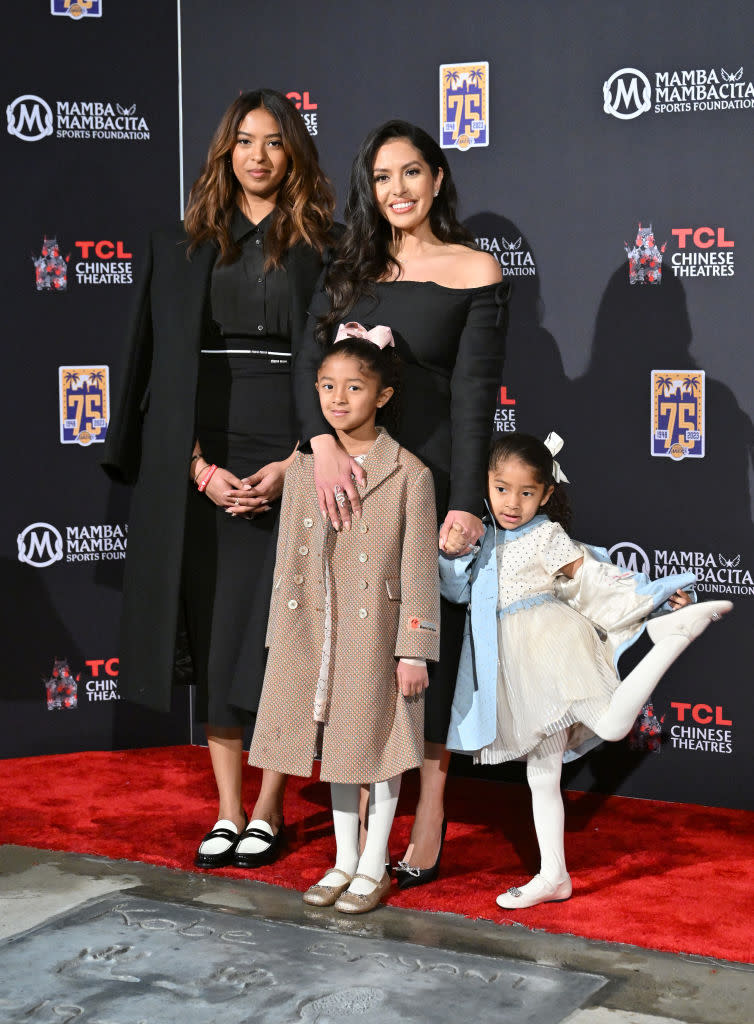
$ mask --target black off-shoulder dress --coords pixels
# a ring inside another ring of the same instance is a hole
[[[380,323],[390,327],[403,365],[398,429],[390,429],[397,440],[429,466],[434,476],[438,518],[441,523],[449,509],[463,510],[481,517],[486,489],[486,464],[498,389],[501,381],[505,342],[504,313],[510,287],[504,283],[465,289],[448,288],[431,282],[397,281],[372,284],[372,293],[361,297],[343,320],[360,322],[367,330]],[[440,663],[430,667],[430,683],[425,706],[425,738],[431,742],[445,743],[462,641],[465,608],[442,601]],[[314,339],[315,318],[328,310],[328,299],[323,290],[314,294],[306,338],[294,364],[294,392],[304,440],[331,430],[322,416],[313,383],[323,351]]]

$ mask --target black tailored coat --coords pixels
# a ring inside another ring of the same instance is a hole
[[[170,708],[179,606],[189,463],[195,439],[195,409],[200,350],[218,332],[210,313],[211,274],[219,249],[210,242],[199,247],[187,258],[187,237],[181,223],[172,229],[153,232],[128,331],[127,356],[101,460],[104,471],[115,481],[133,486],[121,625],[119,688],[124,697],[164,712]],[[288,276],[293,359],[304,327],[310,299],[322,269],[322,256],[305,245],[295,245],[284,258]]]

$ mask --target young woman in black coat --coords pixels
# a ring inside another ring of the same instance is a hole
[[[274,536],[284,475],[299,436],[290,368],[297,357],[309,303],[332,237],[334,197],[302,118],[285,96],[265,89],[242,94],[226,111],[214,135],[203,170],[191,190],[183,224],[153,234],[132,325],[120,396],[108,433],[102,464],[112,479],[133,485],[123,603],[120,673],[122,695],[160,710],[170,709],[177,631],[184,623],[197,689],[196,716],[204,722],[218,795],[218,822],[197,847],[198,866],[253,865],[273,859],[282,839],[282,802],[285,778],[266,773],[248,831],[241,790],[242,734],[257,706],[264,670],[264,638],[274,562]]]

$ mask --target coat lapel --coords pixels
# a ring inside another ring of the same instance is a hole
[[[308,246],[298,243],[290,248],[284,259],[288,277],[290,312],[291,342],[293,355],[296,355],[300,347],[306,323],[311,298],[322,269],[322,261],[319,253]]]
[[[183,276],[184,288],[182,299],[185,336],[190,345],[191,351],[198,353],[204,328],[209,317],[210,276],[219,251],[214,244],[206,243],[193,252],[188,261],[182,248],[179,258],[186,262],[186,271]]]
[[[399,468],[398,456],[400,445],[383,428],[379,428],[379,435],[366,457],[363,465],[367,478],[367,482],[364,488],[358,488],[360,494],[363,499],[384,480]]]

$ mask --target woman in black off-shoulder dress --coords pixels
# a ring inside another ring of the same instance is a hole
[[[331,344],[339,322],[356,321],[368,329],[379,323],[390,326],[403,364],[398,441],[429,465],[434,475],[441,545],[453,521],[462,525],[469,546],[481,536],[487,453],[504,354],[504,314],[508,291],[494,257],[478,251],[455,215],[456,194],[445,155],[430,136],[412,124],[393,120],[369,134],[354,162],[345,212],[346,229],[325,276],[323,288],[314,295],[309,331],[293,369],[297,405],[313,450],[321,508],[338,522],[334,488],[344,488],[357,515],[358,495],[351,474],[359,481],[363,471],[338,449],[320,413],[312,385],[322,346]],[[425,763],[421,771],[421,793],[409,849],[398,869],[399,884],[404,888],[430,880],[436,875],[444,832],[443,795],[449,757],[445,745],[463,632],[464,610],[442,601],[440,663],[431,668],[425,718]],[[345,505],[344,526],[351,517]]]

